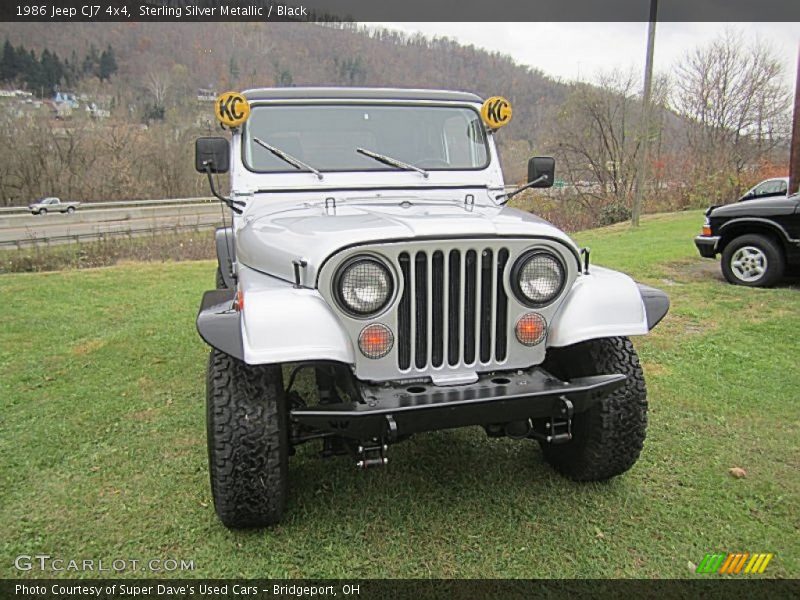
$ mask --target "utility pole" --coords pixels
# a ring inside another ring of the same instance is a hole
[[[796,81],[796,88],[794,102],[793,123],[791,144],[790,165],[789,171],[790,175],[789,193],[798,192],[800,188],[800,50],[798,53],[798,67]]]
[[[638,227],[643,203],[644,185],[648,162],[648,152],[650,128],[651,104],[650,100],[652,84],[653,61],[658,0],[650,0],[650,9],[643,95],[642,102],[642,115],[640,125],[639,143],[640,143],[638,164],[635,176],[635,186],[631,220],[633,227]]]

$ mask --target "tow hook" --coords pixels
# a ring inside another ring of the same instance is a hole
[[[572,402],[563,395],[554,402],[551,415],[544,424],[544,433],[535,431],[531,432],[530,437],[544,441],[551,444],[560,444],[568,442],[572,440],[572,419],[574,412],[574,408]]]
[[[545,439],[548,443],[557,444],[569,442],[572,438],[572,433],[571,429],[574,410],[572,402],[562,395],[554,404],[553,414],[550,419],[544,426],[549,432],[545,435]]]
[[[388,465],[388,458],[385,456],[388,449],[388,444],[373,439],[373,443],[360,445],[356,449],[357,459],[356,466],[360,469],[366,469]]]

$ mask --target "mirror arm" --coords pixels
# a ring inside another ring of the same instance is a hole
[[[512,197],[523,191],[532,187],[540,182],[549,180],[547,174],[540,175],[541,176],[509,193],[504,193],[497,196],[495,198],[496,201],[503,197],[506,199],[501,203],[503,204],[507,203]]]
[[[211,161],[204,161],[204,165],[210,188],[213,195],[227,206],[234,212],[237,214],[241,214],[244,212],[237,206],[247,206],[244,202],[233,200],[221,195],[217,190],[213,180],[211,169]]]

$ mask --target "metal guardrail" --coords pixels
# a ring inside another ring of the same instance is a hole
[[[20,249],[24,246],[34,246],[55,244],[78,243],[83,241],[102,240],[117,237],[126,237],[130,238],[147,234],[176,233],[189,230],[198,231],[220,227],[220,223],[193,223],[189,224],[164,225],[159,227],[131,228],[120,230],[84,233],[80,234],[68,234],[55,236],[32,237],[15,240],[0,241],[0,247],[8,247]]]
[[[78,209],[83,211],[97,209],[141,207],[166,205],[195,204],[200,204],[216,202],[216,199],[209,197],[200,197],[198,198],[166,199],[102,202],[91,202],[81,203]],[[27,206],[15,206],[13,207],[0,207],[0,214],[27,213],[31,213]]]

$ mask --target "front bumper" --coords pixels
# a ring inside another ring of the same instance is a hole
[[[717,248],[720,237],[718,236],[701,236],[703,235],[694,237],[694,242],[701,256],[705,258],[714,258],[717,253]]]
[[[291,418],[297,424],[318,432],[331,433],[358,441],[377,439],[390,441],[395,437],[427,431],[475,425],[501,424],[533,418],[551,417],[555,407],[565,399],[571,401],[575,414],[585,411],[599,400],[624,384],[626,377],[623,373],[577,378],[567,382],[556,379],[542,368],[535,367],[524,371],[483,376],[473,384],[445,387],[414,383],[383,385],[359,384],[360,401],[299,408],[291,411]]]

